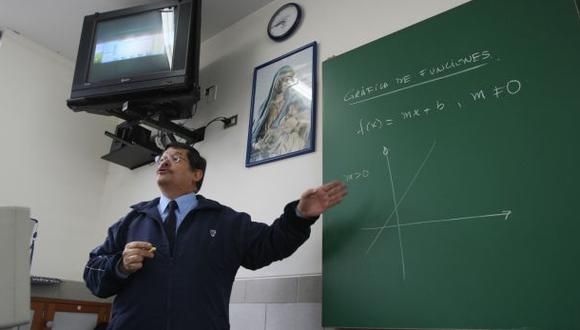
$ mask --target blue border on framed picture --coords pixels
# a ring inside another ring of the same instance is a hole
[[[317,43],[313,42],[261,65],[254,69],[251,108],[246,155],[246,167],[253,166],[311,152],[315,150],[317,65]]]

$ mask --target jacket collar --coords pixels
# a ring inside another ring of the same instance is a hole
[[[152,200],[138,203],[131,206],[131,208],[138,212],[146,214],[147,216],[157,220],[161,222],[161,219],[157,207],[160,199],[159,197]],[[207,199],[201,195],[198,194],[197,197],[198,202],[198,206],[194,209],[195,211],[209,209],[218,209],[220,205],[219,203],[210,199]]]

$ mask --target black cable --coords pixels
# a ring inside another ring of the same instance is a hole
[[[34,251],[35,242],[37,238],[38,228],[38,220],[34,218],[30,218],[30,220],[34,222],[33,229],[32,237],[31,238],[31,242],[29,247],[30,251],[30,264],[32,264],[33,255]]]
[[[212,123],[217,121],[221,121],[223,124],[227,118],[223,116],[219,117],[217,117],[213,119],[204,126],[207,127]]]

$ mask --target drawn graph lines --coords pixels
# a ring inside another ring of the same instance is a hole
[[[507,221],[512,213],[512,210],[504,210],[497,213],[478,215],[456,217],[440,219],[433,219],[401,223],[399,212],[399,205],[404,201],[431,155],[436,145],[436,141],[434,141],[426,155],[399,200],[397,198],[389,154],[389,149],[383,145],[383,154],[386,158],[387,176],[391,190],[393,203],[394,207],[382,226],[374,227],[364,227],[360,230],[367,231],[377,231],[366,252],[367,256],[381,236],[385,229],[396,229],[398,237],[402,268],[402,275],[404,281],[406,278],[406,269],[404,253],[404,247],[402,233],[402,228],[423,225],[428,225],[461,221],[469,221],[486,219],[501,218]],[[394,215],[397,223],[389,226],[389,224]]]
[[[512,212],[511,210],[504,210],[498,213],[482,215],[470,216],[452,218],[431,220],[416,221],[408,223],[394,225],[390,225],[378,227],[369,227],[361,228],[361,230],[377,230],[397,228],[420,225],[438,223],[458,221],[473,220],[478,220],[484,218],[489,218],[502,217],[507,221]]]
[[[398,207],[394,208],[396,220],[399,240],[399,244],[401,256],[402,267],[403,279],[407,278],[406,277],[405,267],[404,250],[402,242],[402,236],[400,226],[400,220],[398,211]],[[383,147],[383,154],[385,155],[387,164],[388,172],[389,179],[392,193],[393,205],[397,205],[396,195],[393,180],[392,172],[389,158],[388,153],[388,148]]]
[[[414,184],[434,149],[436,145],[436,141],[434,141],[431,147],[418,169],[415,173],[409,184],[406,188],[400,199],[394,204],[394,208],[389,215],[383,225],[383,227],[387,226],[390,221],[395,213],[398,209],[399,205],[404,201],[408,193]],[[375,244],[381,235],[383,230],[379,230],[375,237],[367,249],[366,254],[368,254]],[[385,146],[383,149],[383,156],[385,153],[385,149],[389,150]],[[390,177],[392,181],[392,176],[390,176]]]

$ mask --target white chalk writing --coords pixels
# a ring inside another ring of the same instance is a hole
[[[479,69],[492,62],[493,59],[498,60],[493,55],[491,51],[486,49],[472,52],[468,54],[447,60],[443,63],[422,68],[415,72],[408,72],[393,78],[389,78],[377,83],[366,84],[359,87],[350,89],[344,94],[343,101],[351,106],[362,103],[381,97],[393,94],[419,86],[465,73],[471,71]]]
[[[426,104],[414,106],[399,112],[397,116],[389,118],[384,117],[366,118],[360,118],[354,131],[356,136],[364,136],[369,133],[382,130],[390,126],[395,127],[397,123],[419,120],[425,120],[430,117],[436,116],[440,113],[450,112],[459,110],[464,111],[469,108],[469,104],[480,104],[487,102],[491,99],[498,99],[515,95],[521,92],[522,88],[522,82],[516,79],[513,79],[501,84],[494,84],[487,88],[482,88],[474,89],[468,92],[463,97],[457,96],[458,100],[449,100],[438,99]]]
[[[370,172],[368,170],[364,169],[363,169],[344,175],[345,180],[347,183],[353,181],[360,180],[366,178],[367,178],[370,176]]]

